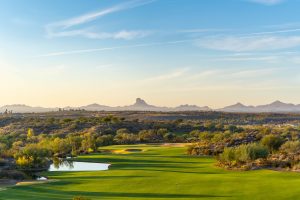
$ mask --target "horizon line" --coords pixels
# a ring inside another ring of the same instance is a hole
[[[300,106],[300,103],[292,103],[286,102],[279,100],[274,100],[269,103],[261,104],[248,104],[242,103],[238,101],[234,103],[229,104],[221,107],[213,107],[205,105],[194,104],[184,103],[173,106],[159,105],[149,104],[146,102],[145,103],[150,106],[154,106],[160,108],[176,108],[180,106],[192,106],[203,107],[201,108],[207,107],[211,110],[218,110],[226,107],[231,106],[238,104],[242,104],[244,106],[251,107],[251,106],[255,107],[265,105],[267,105],[278,102],[286,104],[291,104],[296,106]],[[96,102],[84,105],[69,106],[71,105],[63,106],[52,106],[32,105],[19,103],[15,103],[11,104],[0,105],[0,109],[1,108],[8,106],[25,106],[33,108],[55,109],[73,108],[79,108],[89,106],[95,104],[96,104],[100,106],[104,106],[112,108],[116,108],[120,107],[120,108],[128,106],[131,106],[135,104],[135,102],[131,103],[133,104],[125,105],[110,105],[100,104]],[[146,100],[142,99],[143,100],[145,101]]]

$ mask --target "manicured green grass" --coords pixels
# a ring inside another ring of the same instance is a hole
[[[131,145],[127,146],[112,146],[104,148],[111,149],[141,148],[146,151],[127,154],[102,154],[82,156],[78,160],[85,161],[111,163],[112,165],[108,171],[89,172],[56,172],[46,174],[53,179],[57,179],[58,181],[45,184],[32,185],[28,186],[16,186],[0,192],[0,199],[37,199],[41,200],[54,199],[72,199],[73,196],[80,195],[93,199],[150,199],[154,200],[165,199],[249,199],[269,199],[273,200],[278,199],[299,199],[300,189],[300,174],[296,173],[280,172],[268,170],[263,170],[244,172],[236,172],[223,170],[214,166],[215,161],[211,158],[191,157],[185,155],[185,148],[181,147],[164,147],[152,145]]]

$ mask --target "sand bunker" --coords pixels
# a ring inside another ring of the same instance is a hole
[[[106,153],[121,154],[125,154],[136,153],[144,151],[143,149],[117,149],[115,150],[101,150],[101,153]]]

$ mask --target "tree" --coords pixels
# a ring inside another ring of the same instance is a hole
[[[176,135],[172,133],[166,133],[164,136],[164,140],[167,142],[173,142],[173,141],[176,137]]]
[[[28,128],[27,135],[27,139],[32,139],[30,138],[34,137],[35,133],[34,135],[34,130],[30,128]]]
[[[96,139],[94,134],[89,132],[83,135],[83,139],[81,143],[81,147],[83,151],[88,152],[94,152],[96,149]]]
[[[117,131],[117,133],[115,137],[114,136],[114,141],[118,144],[133,144],[137,142],[138,141],[138,137],[135,135],[134,134],[121,131]]]
[[[71,145],[67,139],[56,138],[52,141],[51,142],[51,147],[52,147],[51,149],[53,152],[55,156],[63,157],[64,156],[71,152],[72,147],[71,146]]]
[[[161,131],[157,132],[159,131],[151,130],[144,130],[140,131],[138,135],[141,142],[151,143],[156,142],[161,142],[164,140],[164,136],[161,133]]]
[[[102,135],[104,136],[97,137],[96,142],[97,147],[104,146],[112,145],[113,143],[113,136],[111,135]]]
[[[78,153],[79,153],[82,141],[82,138],[78,136],[75,136],[71,135],[67,138],[69,143],[71,147],[71,154],[74,156],[78,155]]]
[[[2,143],[0,143],[0,157],[4,157],[5,155],[5,151],[8,149],[6,144]]]
[[[29,169],[44,168],[47,166],[51,156],[51,154],[50,150],[44,147],[42,147],[37,144],[28,144],[19,152],[15,154],[16,163],[20,168],[25,169]]]

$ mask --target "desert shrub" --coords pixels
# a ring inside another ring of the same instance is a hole
[[[163,138],[164,136],[164,141],[167,142],[172,142],[176,139],[176,135],[173,133],[168,133],[164,134]]]
[[[198,137],[200,133],[200,131],[198,130],[194,130],[192,131],[188,134],[192,137]]]
[[[267,148],[259,144],[253,143],[255,144],[250,144],[248,145],[248,149],[250,157],[251,160],[255,160],[261,158],[267,158],[269,154],[269,152]]]
[[[111,135],[105,135],[101,136],[96,139],[96,143],[97,147],[104,146],[112,145],[113,143],[113,136]]]
[[[300,151],[300,141],[289,141],[285,143],[280,147],[280,152],[287,154],[292,154],[299,153]]]
[[[118,144],[133,144],[137,142],[138,142],[138,136],[134,134],[130,133],[120,132],[118,132],[114,138],[114,141]]]
[[[234,133],[243,131],[243,129],[238,127],[234,125],[230,125],[226,127],[227,129],[230,133]]]
[[[26,174],[20,171],[12,170],[2,170],[4,171],[0,171],[0,180],[1,178],[4,179],[8,179],[19,180],[23,180],[27,178]]]
[[[211,141],[215,143],[220,142],[222,142],[224,139],[225,134],[221,133],[218,133],[214,134],[214,135],[211,140]]]
[[[200,142],[189,146],[187,150],[187,154],[192,155],[209,155],[209,156],[213,155],[217,155],[223,152],[224,147],[223,144],[214,144],[207,142]]]
[[[214,135],[208,132],[201,132],[199,135],[199,139],[202,141],[209,141],[213,136]]]
[[[138,133],[139,140],[142,142],[149,143],[159,142],[163,142],[164,140],[164,131],[150,130],[143,130]]]
[[[267,147],[270,152],[273,152],[277,151],[284,142],[284,141],[281,137],[271,134],[269,135],[267,135],[262,138],[261,143],[263,146]]]
[[[220,154],[219,159],[222,162],[227,162],[231,163],[231,162],[235,161],[236,156],[235,155],[235,149],[236,148],[232,147],[227,148],[229,147],[225,148],[222,154]]]
[[[269,161],[274,167],[287,168],[291,168],[295,170],[299,170],[300,164],[300,141],[288,141],[281,146],[279,152],[275,152],[277,153],[271,155],[269,159]]]
[[[6,166],[8,164],[7,161],[1,158],[0,159],[0,167]]]
[[[267,158],[268,154],[268,149],[260,144],[253,143],[251,144],[245,144],[235,147],[229,147],[225,148],[223,153],[219,155],[219,160],[224,163],[231,163],[233,162],[242,164],[245,163],[253,161],[261,158],[263,159]]]

